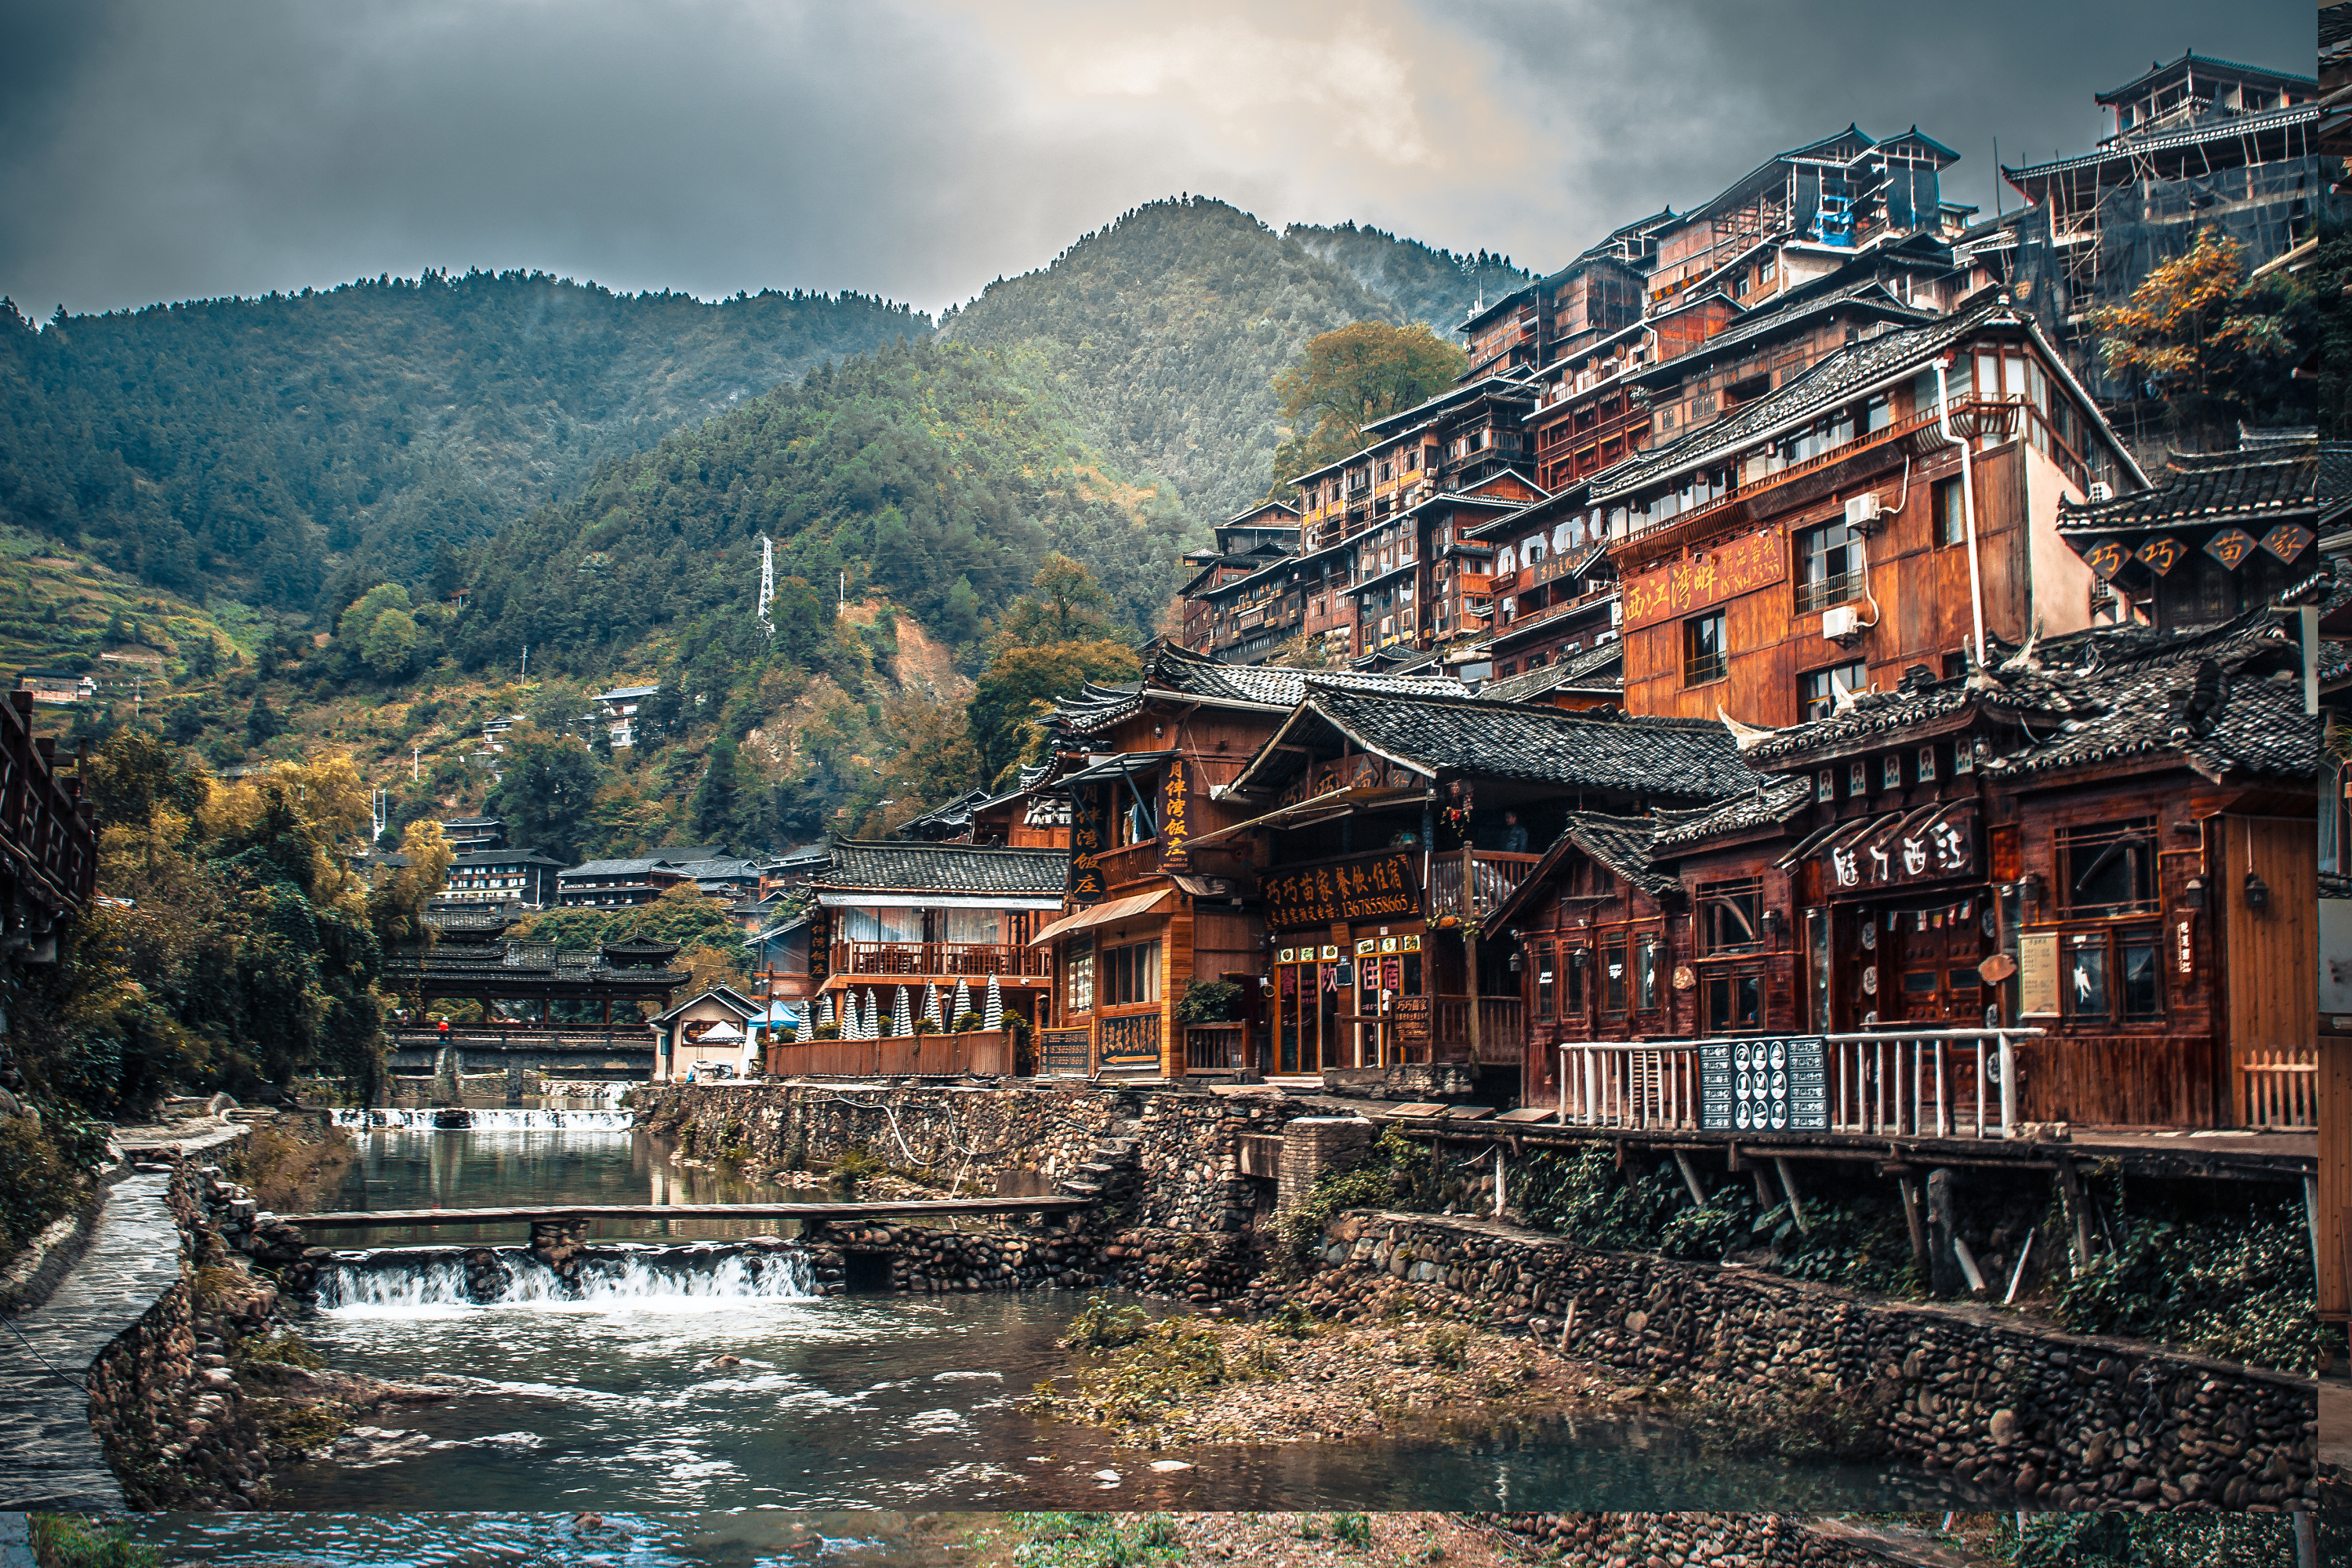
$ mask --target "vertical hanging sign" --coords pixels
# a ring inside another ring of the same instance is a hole
[[[811,910],[808,959],[808,971],[811,980],[820,986],[830,973],[831,910],[819,903]]]
[[[1181,754],[1170,758],[1163,773],[1160,826],[1163,850],[1160,868],[1165,871],[1189,870],[1189,783],[1185,761]]]
[[[1072,840],[1067,881],[1067,895],[1074,903],[1088,906],[1101,901],[1105,889],[1099,860],[1102,835],[1095,789],[1087,785],[1072,801]]]

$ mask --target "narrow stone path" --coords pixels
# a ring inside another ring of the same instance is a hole
[[[117,1335],[138,1321],[181,1276],[181,1238],[164,1198],[170,1177],[161,1173],[128,1176],[110,1189],[86,1252],[42,1307],[16,1317],[0,1331],[0,1510],[121,1510],[126,1500],[89,1425],[89,1401],[82,1385],[93,1363]]]

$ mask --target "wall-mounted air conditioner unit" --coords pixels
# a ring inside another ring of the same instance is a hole
[[[1822,616],[1822,635],[1825,639],[1835,641],[1842,645],[1849,643],[1859,636],[1862,629],[1859,611],[1851,605],[1826,610]]]
[[[2114,493],[2112,486],[2105,480],[2091,482],[2088,491],[2088,499],[2094,502],[2103,502],[2112,500]]]
[[[1848,499],[1844,504],[1844,521],[1849,528],[1867,533],[1876,531],[1884,516],[1880,497],[1875,491],[1868,491]]]

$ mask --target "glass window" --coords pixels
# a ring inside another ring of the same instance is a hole
[[[1740,881],[1701,885],[1699,889],[1696,913],[1703,952],[1748,952],[1761,946],[1761,880],[1751,879]]]
[[[1543,1020],[1555,1016],[1556,1000],[1555,973],[1552,964],[1552,949],[1547,945],[1540,945],[1531,950],[1535,969],[1536,1016]]]
[[[2137,819],[2118,824],[2059,831],[2058,839],[2063,905],[2071,914],[2096,916],[2131,913],[2154,908],[2157,858],[2156,825],[2152,819]]]
[[[1795,542],[1797,572],[1796,609],[1799,614],[1811,613],[1859,596],[1863,594],[1863,543],[1860,536],[1841,521],[1798,532]]]
[[[2160,1016],[2163,1013],[2161,973],[2162,947],[2158,928],[2145,927],[2121,930],[2116,934],[2123,1016],[2140,1018]]]
[[[1586,1014],[1586,973],[1591,954],[1589,950],[1562,948],[1559,960],[1565,971],[1565,1001],[1563,1010],[1563,1017],[1580,1019]]]
[[[954,943],[995,944],[1003,942],[1001,911],[991,910],[952,909],[946,911],[946,940]]]
[[[1078,1014],[1090,1012],[1095,1005],[1095,957],[1091,942],[1083,941],[1069,944],[1065,952],[1065,993],[1068,1013]]]
[[[2067,1011],[2074,1016],[2105,1018],[2111,1015],[2106,942],[2104,931],[2074,934],[2067,942],[2068,984],[2065,999]]]
[[[1762,1003],[1761,976],[1752,973],[1714,974],[1706,979],[1704,997],[1706,1012],[1706,1031],[1710,1034],[1722,1034],[1759,1028],[1762,1026]]]
[[[1955,477],[1937,481],[1931,490],[1931,515],[1934,543],[1938,547],[1962,545],[1966,542],[1965,499],[1961,479]]]
[[[1644,1012],[1656,1011],[1662,1005],[1663,944],[1654,937],[1643,937],[1636,945],[1635,962],[1636,1002],[1638,1010]]]
[[[1720,611],[1685,620],[1685,685],[1696,686],[1725,679],[1727,665],[1724,614]]]
[[[1626,1009],[1628,993],[1627,979],[1627,947],[1611,942],[1601,949],[1603,970],[1602,999],[1603,1011],[1613,1014],[1622,1014]]]
[[[1102,1004],[1108,1005],[1151,1004],[1159,1001],[1159,942],[1155,940],[1105,949],[1102,954]]]
[[[1859,691],[1867,684],[1866,661],[1856,660],[1807,673],[1800,676],[1800,694],[1802,718],[1809,721],[1831,716],[1835,709],[1834,694],[1841,690],[1850,695]],[[1833,798],[1832,790],[1821,795],[1823,800]],[[1822,776],[1825,781],[1832,776],[1826,773]]]

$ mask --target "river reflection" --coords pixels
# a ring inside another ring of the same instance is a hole
[[[373,1131],[354,1133],[358,1154],[336,1184],[316,1194],[316,1207],[331,1212],[582,1204],[658,1205],[826,1200],[833,1195],[813,1181],[801,1187],[751,1180],[728,1167],[684,1167],[673,1163],[667,1142],[639,1129],[572,1129],[558,1131]],[[527,1225],[509,1224],[324,1229],[312,1232],[316,1245],[331,1247],[516,1242],[525,1237]],[[609,1239],[717,1239],[794,1233],[796,1226],[785,1221],[647,1218],[591,1221],[588,1237]]]

